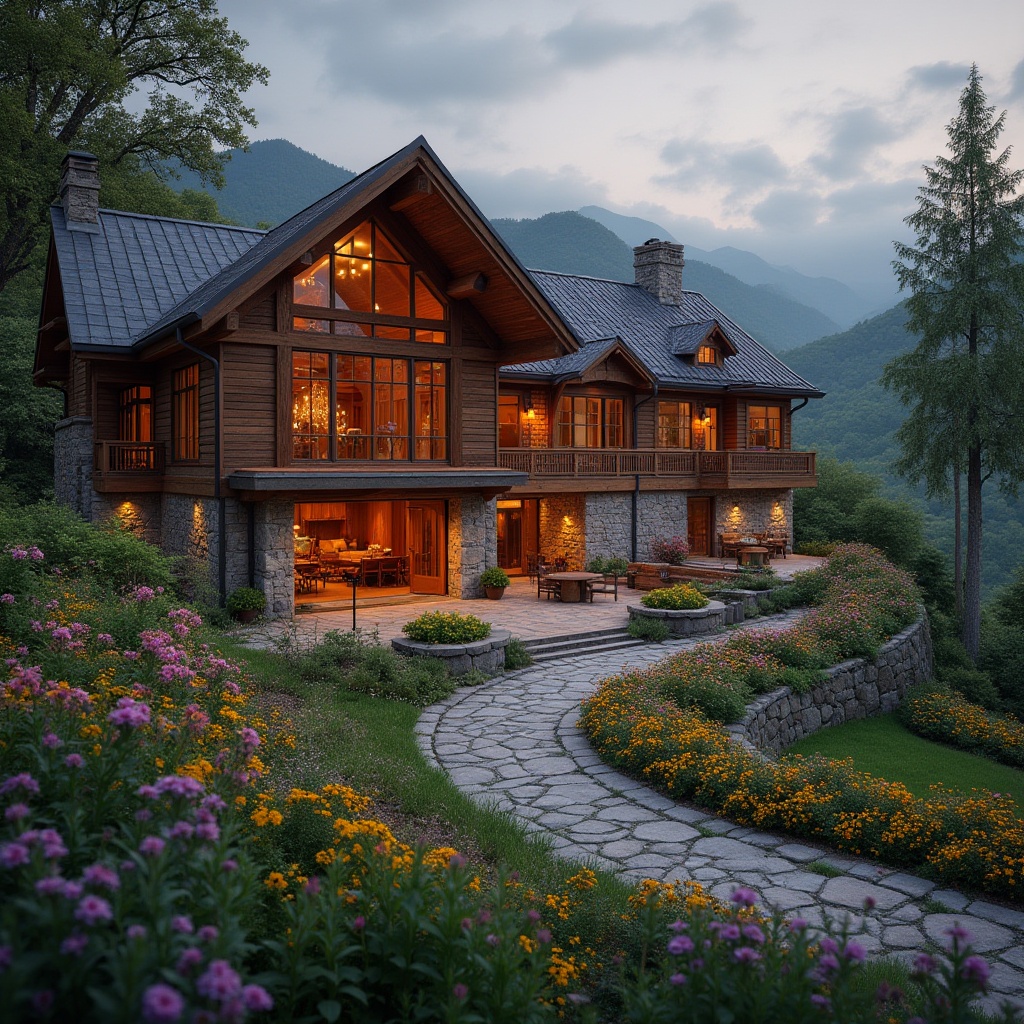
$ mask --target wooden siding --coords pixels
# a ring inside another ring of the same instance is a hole
[[[494,466],[497,462],[497,374],[495,364],[464,361],[462,365],[461,383],[462,405],[462,464],[466,466]]]
[[[244,329],[262,331],[277,331],[277,306],[275,294],[270,294],[244,308],[240,314],[240,327]]]
[[[277,457],[277,347],[272,345],[241,344],[233,341],[221,347],[222,389],[223,468],[226,475],[236,468],[274,465]]]

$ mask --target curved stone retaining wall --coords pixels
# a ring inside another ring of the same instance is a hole
[[[725,625],[725,606],[722,602],[711,600],[705,608],[676,610],[649,608],[642,605],[628,605],[629,620],[645,618],[662,622],[666,625],[671,636],[692,636],[717,631]]]
[[[761,696],[748,707],[743,721],[726,727],[732,738],[748,748],[765,754],[776,755],[795,742],[824,728],[894,710],[900,703],[908,688],[929,678],[932,673],[932,651],[927,619],[923,614],[920,619],[888,642],[874,660],[854,659],[825,670],[829,679],[805,694],[798,694],[786,687]]]
[[[505,650],[511,637],[510,631],[493,627],[491,634],[483,640],[462,644],[431,644],[414,641],[405,637],[392,638],[392,648],[403,655],[421,655],[442,659],[453,676],[461,676],[475,669],[489,674],[503,668],[505,664]]]

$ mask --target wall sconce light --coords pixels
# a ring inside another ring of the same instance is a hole
[[[536,414],[532,401],[532,398],[529,394],[523,397],[523,408],[526,418],[531,420],[535,418]]]
[[[565,515],[563,518],[564,525],[568,526],[572,526],[572,519],[569,515]]]

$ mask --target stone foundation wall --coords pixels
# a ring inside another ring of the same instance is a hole
[[[631,494],[622,492],[592,493],[585,495],[584,528],[585,554],[588,561],[596,557],[630,557],[631,543]]]
[[[857,659],[844,662],[827,670],[828,680],[805,694],[796,694],[786,687],[764,695],[748,706],[746,716],[741,722],[725,727],[731,736],[749,749],[774,756],[790,745],[820,729],[892,711],[898,706],[909,688],[930,678],[932,673],[932,649],[927,617],[922,618],[889,641],[874,660]]]
[[[539,551],[550,561],[564,555],[571,567],[582,568],[587,556],[585,544],[587,509],[585,494],[563,494],[543,497],[539,503]]]
[[[57,503],[67,506],[87,520],[92,522],[93,488],[93,432],[91,417],[74,416],[59,420],[55,426],[54,463],[54,475],[55,497]]]
[[[785,525],[789,532],[788,552],[792,552],[793,490],[772,491],[766,490],[742,490],[738,491],[699,492],[703,494],[710,494],[715,498],[714,505],[715,516],[714,541],[719,533],[763,533],[769,526]]]
[[[483,591],[479,583],[480,575],[486,568],[497,565],[497,536],[496,499],[486,500],[476,496],[448,500],[448,596],[466,599],[482,597]]]
[[[651,544],[657,538],[664,538],[676,536],[686,537],[688,529],[687,502],[690,492],[682,491],[668,491],[664,492],[641,492],[638,497],[637,554],[638,562],[652,559]]]
[[[255,565],[254,586],[264,592],[267,600],[265,616],[275,618],[290,618],[294,612],[294,555],[293,532],[294,506],[291,501],[270,500],[254,504]],[[244,552],[245,537],[243,533],[241,547]]]

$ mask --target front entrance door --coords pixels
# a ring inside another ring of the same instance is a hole
[[[446,591],[446,546],[445,513],[443,501],[410,501],[408,507],[408,524],[407,543],[410,562],[410,588],[415,593],[443,595]]]
[[[522,570],[525,566],[523,547],[523,508],[499,508],[497,512],[497,553],[498,565],[506,570],[513,569]]]
[[[709,496],[687,499],[688,537],[689,550],[692,555],[699,555],[708,556],[713,554],[712,545],[712,500]]]

